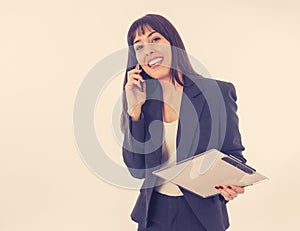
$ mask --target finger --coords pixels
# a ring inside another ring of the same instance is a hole
[[[139,79],[143,80],[143,79],[139,72],[128,72],[127,75],[127,81],[128,81],[132,78]]]
[[[138,74],[143,71],[140,69],[133,69],[129,71],[128,70],[128,74]]]
[[[219,190],[221,194],[224,198],[224,199],[230,201],[228,200],[233,200],[233,197],[225,190],[221,190],[223,189]]]
[[[139,87],[140,89],[140,85],[138,80],[132,79],[134,80],[132,80],[125,85],[125,89],[131,89],[135,86]]]
[[[223,185],[225,191],[227,191],[231,196],[236,197],[237,197],[238,193],[236,191],[235,192],[231,186],[229,186]]]
[[[127,74],[127,81],[129,81],[131,77],[132,78],[134,76],[137,78],[142,78],[140,74],[140,73],[139,69],[138,71],[132,70],[130,71],[128,71]],[[138,77],[139,76],[141,77]]]
[[[144,79],[142,78],[143,77],[138,74],[132,74],[128,76],[127,82],[132,82],[130,81],[138,80],[144,82]]]
[[[234,191],[230,189],[224,189],[228,194],[229,192],[230,197],[234,198],[238,196],[238,195],[239,194]]]
[[[217,189],[219,189],[219,191],[220,191],[222,195],[227,196],[225,197],[230,198],[232,199],[236,197],[237,197],[238,194],[234,191],[235,190],[230,189],[226,186],[219,185],[218,187],[217,185]]]
[[[139,64],[137,64],[134,69],[131,70],[127,73],[131,72],[135,73],[139,73],[143,70],[141,69]]]
[[[239,194],[243,194],[245,190],[244,187],[237,186],[231,185],[230,185],[226,187],[234,191]]]

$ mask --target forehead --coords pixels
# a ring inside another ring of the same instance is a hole
[[[140,25],[136,30],[134,36],[134,40],[138,40],[137,39],[150,33],[155,30],[149,25],[145,24],[142,25]]]

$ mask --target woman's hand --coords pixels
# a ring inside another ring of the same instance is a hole
[[[234,198],[238,196],[238,194],[243,194],[245,190],[244,189],[243,187],[231,185],[225,186],[227,185],[218,185],[214,187],[220,191],[221,195],[223,196],[225,200],[229,201],[234,199]]]
[[[139,68],[139,64],[137,64],[135,68],[127,72],[127,82],[125,86],[126,97],[128,109],[127,110],[128,114],[131,116],[133,120],[139,120],[142,106],[145,102],[146,98],[146,86],[145,81],[140,74],[142,70]]]

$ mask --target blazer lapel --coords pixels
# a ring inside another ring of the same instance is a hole
[[[161,151],[162,151],[163,132],[162,117],[162,108],[163,104],[162,89],[160,85],[158,80],[152,79],[154,80],[147,80],[147,100],[143,107],[144,112],[147,116],[146,120],[145,120],[148,132],[146,134],[146,142],[147,140],[145,147],[145,153],[151,153],[151,155],[146,154],[145,158],[147,159],[146,164],[149,165],[145,167],[152,169],[155,166],[159,167],[161,163],[162,155]]]
[[[185,85],[183,92],[180,110],[179,122],[176,141],[177,147],[177,161],[181,161],[194,155],[197,149],[198,143],[200,136],[200,130],[199,119],[203,110],[203,107],[205,103],[205,98],[201,88],[200,81],[199,77],[194,78],[190,77],[185,77]]]

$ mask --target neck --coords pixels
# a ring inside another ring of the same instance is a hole
[[[164,78],[160,79],[159,78],[159,82],[162,84],[167,84],[165,83],[170,84],[172,84],[172,79],[171,75],[168,76]],[[183,82],[183,78],[182,75],[183,77],[182,73],[178,71],[179,80],[182,82]],[[175,79],[175,87],[181,89],[182,87]]]

